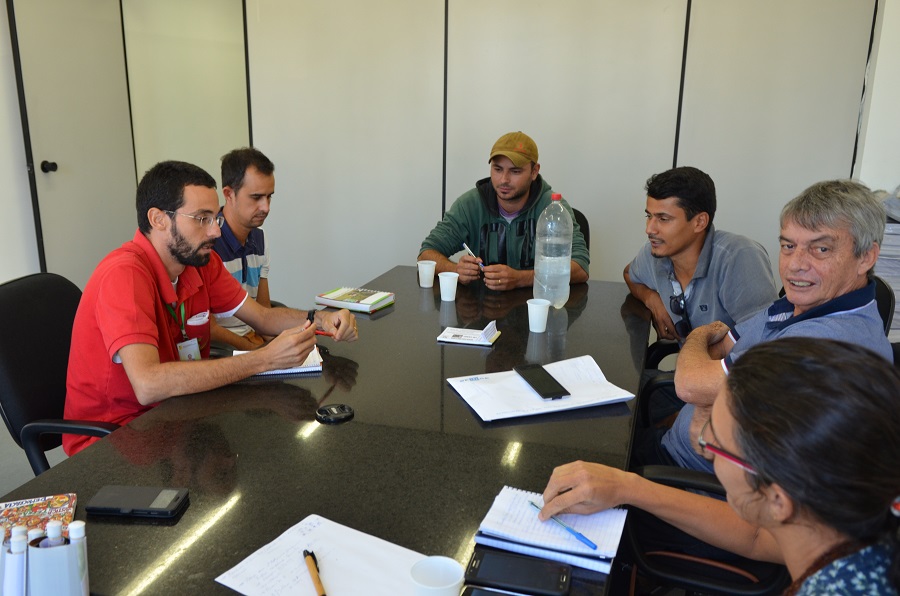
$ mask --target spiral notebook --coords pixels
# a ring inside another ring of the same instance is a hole
[[[285,376],[293,376],[304,375],[313,376],[321,372],[323,360],[320,354],[317,345],[310,353],[302,365],[286,369],[279,369],[262,372],[248,378],[255,379]],[[235,356],[247,353],[246,351],[236,351],[232,354]]]
[[[627,514],[627,510],[614,508],[589,515],[559,514],[558,518],[597,544],[598,548],[594,550],[580,542],[564,529],[552,521],[541,522],[529,500],[543,507],[543,499],[541,494],[504,486],[482,522],[475,537],[476,543],[518,553],[540,557],[602,572],[609,573],[612,559],[617,552]]]

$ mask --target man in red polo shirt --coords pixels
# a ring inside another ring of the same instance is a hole
[[[331,312],[265,308],[253,301],[224,267],[213,247],[220,234],[221,219],[214,179],[201,168],[182,162],[171,161],[159,163],[146,173],[137,188],[138,229],[133,239],[112,252],[99,265],[87,283],[75,317],[68,369],[65,418],[125,423],[167,398],[214,389],[264,371],[301,365],[316,344],[315,329],[333,333],[335,341],[357,340],[356,319],[346,310]],[[268,335],[278,335],[269,345],[238,357],[209,360],[210,316],[225,317],[234,315]],[[63,435],[65,453],[74,454],[98,439],[74,435]]]

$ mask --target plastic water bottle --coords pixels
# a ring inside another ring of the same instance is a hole
[[[553,193],[551,204],[546,207],[538,219],[536,233],[537,237],[535,259],[534,297],[548,300],[557,310],[563,306],[569,298],[573,225],[571,217],[562,204],[562,195]]]

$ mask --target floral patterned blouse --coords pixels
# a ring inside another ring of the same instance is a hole
[[[835,560],[808,578],[803,584],[798,592],[798,596],[841,595],[897,596],[898,592],[891,584],[889,577],[892,551],[886,544],[876,544],[864,548],[846,557]]]

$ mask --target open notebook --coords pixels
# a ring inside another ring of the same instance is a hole
[[[504,486],[480,526],[474,542],[513,552],[540,557],[606,573],[610,571],[611,561],[618,549],[627,513],[624,509],[610,509],[590,515],[562,514],[556,516],[595,543],[599,547],[594,551],[551,520],[543,522],[537,517],[538,512],[530,505],[529,500],[542,507],[543,501],[541,494]]]
[[[283,375],[298,375],[321,372],[323,360],[319,352],[318,347],[314,347],[302,365],[293,368],[272,370],[257,374],[248,378],[252,379],[261,378]],[[234,351],[232,356],[236,356],[247,353],[247,351]]]

